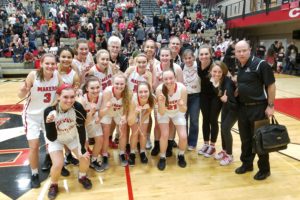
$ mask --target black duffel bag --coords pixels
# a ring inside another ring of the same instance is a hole
[[[278,121],[274,118],[276,117],[272,116],[272,124],[265,125],[257,129],[256,130],[253,137],[253,153],[262,154],[268,154],[266,153],[282,150],[287,148],[287,146],[290,142],[290,140],[286,127],[283,125],[278,124]]]

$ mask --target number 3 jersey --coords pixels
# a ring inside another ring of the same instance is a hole
[[[47,81],[40,81],[35,72],[35,76],[33,85],[30,90],[27,101],[24,107],[24,112],[27,114],[42,114],[45,108],[46,108],[52,104],[55,98],[56,90],[58,86],[59,82],[58,75],[58,71],[55,70],[51,79]]]

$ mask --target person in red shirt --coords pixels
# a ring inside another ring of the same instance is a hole
[[[92,37],[91,37],[88,42],[89,51],[94,55],[96,52],[96,46],[94,42]]]

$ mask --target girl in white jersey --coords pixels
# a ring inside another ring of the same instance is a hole
[[[141,82],[147,82],[150,86],[151,89],[152,87],[152,76],[151,72],[146,69],[147,65],[147,58],[145,54],[141,53],[137,55],[135,59],[136,66],[133,66],[127,69],[125,73],[125,77],[126,76],[128,81],[127,83],[129,90],[133,92],[134,93],[138,92],[137,91],[138,84]]]
[[[75,55],[76,55],[72,62],[72,66],[75,71],[79,74],[81,82],[82,83],[84,82],[84,78],[89,71],[91,67],[93,67],[95,63],[94,62],[92,55],[89,51],[88,45],[88,41],[85,39],[78,39],[75,44]]]
[[[175,81],[183,83],[183,76],[181,67],[173,61],[172,56],[172,52],[170,48],[165,47],[161,49],[160,54],[160,64],[155,66],[154,68],[153,77],[154,75],[153,82],[153,87],[155,91],[157,87],[157,86],[162,83],[163,83],[162,74],[165,71],[170,69],[174,71],[175,75]],[[156,119],[154,135],[155,135],[155,144],[153,149],[152,150],[151,155],[155,155],[154,156],[158,155],[159,151],[159,142],[160,134],[157,122],[157,120]],[[168,142],[167,157],[173,156],[172,155],[172,150],[173,142],[175,135],[175,128],[171,121],[170,126],[170,137]]]
[[[156,95],[158,100],[158,111],[157,118],[159,125],[161,133],[160,142],[160,159],[157,166],[159,170],[164,170],[166,165],[166,153],[170,131],[169,126],[169,122],[172,121],[175,126],[178,133],[179,138],[179,142],[178,165],[183,168],[186,167],[186,162],[184,156],[184,152],[186,148],[187,143],[186,122],[185,117],[185,113],[187,109],[186,103],[187,97],[186,87],[181,83],[175,81],[175,74],[172,70],[168,70],[163,73],[163,84],[159,85],[156,91]]]
[[[59,59],[58,70],[61,77],[64,83],[72,85],[74,89],[78,89],[80,86],[80,79],[78,75],[75,70],[71,66],[73,58],[74,58],[74,54],[73,50],[69,47],[65,46],[65,47],[59,49],[58,53]]]
[[[130,104],[130,108],[128,116],[128,125],[131,127],[132,133],[130,137],[130,146],[131,152],[129,156],[129,162],[130,167],[135,165],[135,154],[137,150],[137,143],[139,137],[140,147],[140,159],[142,163],[147,163],[148,159],[146,156],[146,147],[147,133],[147,129],[151,112],[154,106],[154,100],[149,83],[145,82],[140,82],[138,85],[137,93],[133,95],[132,104]]]
[[[186,49],[183,53],[184,66],[183,71],[183,75],[184,85],[186,86],[188,95],[187,100],[187,111],[186,115],[187,125],[188,123],[188,118],[190,122],[188,132],[188,150],[195,150],[197,145],[199,129],[199,124],[200,102],[200,93],[201,89],[200,78],[198,75],[197,70],[197,62],[195,61],[195,57],[193,51],[190,49]]]
[[[110,64],[110,59],[108,50],[102,49],[97,52],[96,57],[97,64],[92,67],[89,71],[89,75],[92,75],[98,78],[100,82],[100,90],[101,92],[105,90],[105,88],[112,85],[112,82],[113,76],[116,72],[115,71],[109,64]]]
[[[127,80],[123,74],[119,74],[114,77],[113,85],[106,88],[103,93],[103,101],[100,110],[100,117],[102,117],[101,121],[103,130],[104,138],[103,148],[102,152],[103,160],[102,164],[103,164],[105,169],[108,169],[109,165],[108,164],[108,153],[107,153],[109,141],[110,132],[112,120],[119,126],[120,132],[119,144],[121,165],[126,167],[128,163],[125,156],[125,149],[127,142],[127,116],[130,103],[131,96],[128,89],[126,84]]]
[[[88,76],[85,83],[83,87],[83,95],[80,99],[79,101],[87,112],[87,118],[91,118],[90,122],[86,125],[86,130],[88,138],[93,138],[95,142],[93,147],[91,160],[90,167],[99,172],[103,171],[104,169],[98,162],[98,157],[102,147],[103,141],[103,136],[102,127],[100,123],[100,112],[99,112],[102,100],[102,95],[100,89],[100,83],[98,78],[94,76]]]
[[[153,83],[153,77],[155,77],[153,73],[154,73],[154,66],[156,66],[160,64],[160,61],[155,58],[155,55],[157,46],[155,41],[151,39],[147,39],[144,45],[144,51],[147,57],[148,64],[147,65],[147,70],[149,70],[152,74],[152,85]],[[148,134],[147,137],[146,149],[148,149],[148,150],[152,148],[152,144],[150,138],[152,127],[152,121],[153,121],[151,116],[150,116],[148,128],[147,133]]]
[[[31,187],[36,188],[40,187],[39,175],[38,174],[39,152],[39,137],[41,127],[44,131],[43,114],[44,109],[53,103],[55,97],[55,93],[57,88],[62,82],[56,69],[57,68],[56,63],[55,56],[52,54],[46,54],[41,57],[41,68],[37,71],[33,71],[29,73],[25,81],[22,85],[18,94],[18,97],[21,98],[27,97],[27,101],[24,107],[23,114],[23,122],[25,129],[26,136],[28,141],[30,150],[29,159],[32,174],[31,179]]]
[[[87,173],[89,166],[89,155],[84,146],[86,135],[84,125],[89,122],[87,120],[86,112],[81,104],[75,101],[75,91],[71,85],[67,84],[62,84],[56,91],[58,98],[58,102],[52,106],[45,109],[44,114],[44,118],[47,138],[49,141],[48,146],[48,150],[51,156],[52,164],[50,173],[51,179],[51,184],[48,193],[48,199],[55,199],[58,193],[58,182],[60,174],[64,162],[63,149],[65,144],[76,156],[79,160],[79,174],[78,181],[82,184],[85,189],[92,189],[92,182],[87,177]]]

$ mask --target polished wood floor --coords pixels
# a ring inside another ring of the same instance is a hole
[[[134,199],[143,200],[161,199],[162,200],[193,200],[202,199],[213,200],[228,199],[232,200],[236,199],[279,200],[293,200],[300,199],[300,162],[296,160],[279,153],[272,153],[270,157],[271,169],[271,175],[266,181],[254,181],[253,177],[257,170],[257,165],[253,172],[242,175],[235,175],[234,170],[241,164],[239,160],[240,150],[240,140],[238,134],[233,133],[234,142],[233,149],[235,161],[231,165],[224,167],[220,166],[219,163],[212,158],[207,158],[197,155],[197,151],[191,151],[186,153],[188,165],[184,170],[177,166],[175,156],[167,160],[167,168],[162,172],[157,169],[156,165],[158,158],[149,156],[149,165],[144,165],[140,164],[138,157],[136,167],[130,167],[130,175],[133,195]],[[110,169],[102,173],[97,173],[91,170],[89,173],[93,183],[93,188],[89,191],[85,191],[77,181],[77,168],[70,166],[66,167],[71,171],[71,176],[67,178],[60,177],[59,188],[60,192],[57,199],[73,199],[77,200],[102,199],[121,200],[128,199],[128,185],[126,179],[125,169],[119,165],[117,151],[111,151]],[[277,77],[277,91],[276,98],[300,97],[300,78],[289,76],[281,75]],[[0,105],[7,104],[12,104],[18,102],[16,95],[20,83],[12,82],[4,82],[0,84]],[[280,123],[287,125],[292,142],[300,144],[300,124],[298,120],[280,113],[276,113],[277,118]],[[47,194],[49,183],[49,179],[43,182],[42,188],[31,190],[18,199],[47,199]],[[200,133],[198,147],[202,144],[202,136]],[[0,199],[10,199],[4,195],[0,193]],[[217,149],[220,150],[220,138],[217,144]],[[300,155],[300,146],[298,151]]]

